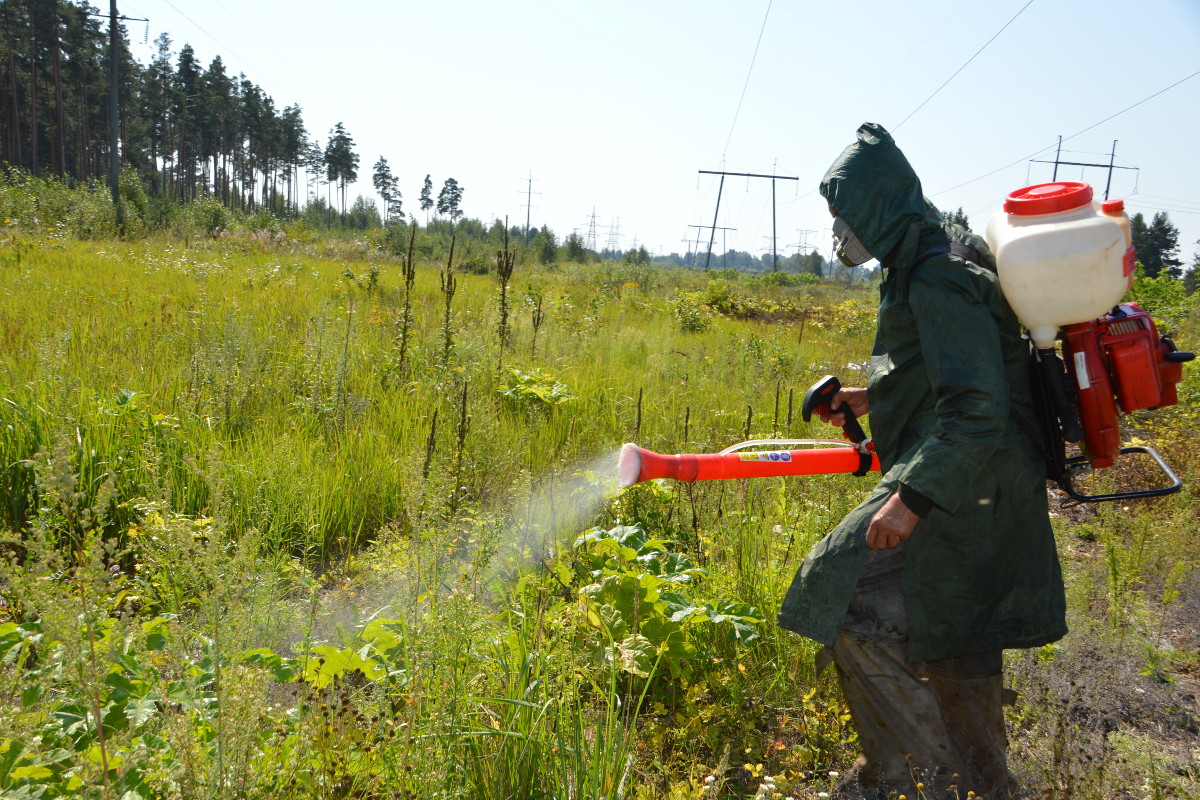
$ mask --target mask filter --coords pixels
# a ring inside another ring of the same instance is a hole
[[[841,262],[848,267],[857,267],[874,258],[857,238],[843,219],[839,216],[834,218],[833,227],[833,235],[835,242],[835,253]]]

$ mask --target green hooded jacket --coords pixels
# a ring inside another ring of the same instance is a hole
[[[934,503],[902,547],[909,661],[918,662],[1004,649],[1040,646],[1066,634],[1064,587],[1048,515],[1044,462],[1022,426],[1034,424],[1027,370],[1027,345],[992,271],[947,254],[933,256],[905,274],[920,253],[955,240],[975,247],[994,269],[993,258],[984,241],[959,227],[944,225],[937,209],[924,197],[920,181],[890,135],[881,127],[867,123],[826,174],[820,192],[885,270],[868,386],[870,426],[884,476],[871,494],[813,549],[799,569],[779,611],[779,625],[831,646],[837,637],[868,551],[864,538],[872,516],[902,483]]]

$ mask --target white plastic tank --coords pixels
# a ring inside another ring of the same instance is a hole
[[[1094,202],[1091,186],[1078,182],[1058,182],[1031,186],[1010,193],[1002,209],[990,218],[984,235],[996,258],[1001,288],[1013,310],[1038,348],[1052,348],[1058,327],[1096,319],[1119,302],[1132,282],[1134,259],[1123,201]]]

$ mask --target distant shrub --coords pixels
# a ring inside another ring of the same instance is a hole
[[[196,200],[187,206],[183,217],[186,223],[199,233],[215,238],[222,231],[228,228],[231,221],[231,212],[217,199],[211,196],[207,196]]]
[[[1164,275],[1152,278],[1145,276],[1139,263],[1133,284],[1126,296],[1125,300],[1135,302],[1151,315],[1162,334],[1169,334],[1179,328],[1197,306],[1195,299],[1188,296],[1183,281]]]
[[[6,174],[0,174],[0,222],[28,230],[55,230],[83,239],[103,238],[117,234],[116,215],[108,189],[96,180],[75,187],[53,178],[36,178],[21,170],[14,170]]]
[[[249,230],[256,233],[266,233],[272,235],[277,235],[283,231],[283,221],[274,213],[267,209],[259,209],[244,220],[244,226]]]
[[[711,313],[704,303],[699,292],[687,293],[676,289],[675,296],[670,302],[673,315],[683,331],[688,332],[701,332],[706,330],[711,322]]]
[[[803,286],[811,286],[820,283],[820,279],[817,275],[810,273],[769,272],[751,276],[747,280],[747,284],[752,287],[771,287],[775,286],[793,288]]]
[[[771,321],[796,321],[806,317],[807,312],[805,308],[793,300],[778,301],[766,299],[757,299],[735,292],[732,284],[724,279],[717,279],[709,282],[703,294],[703,304],[714,312],[737,319]]]

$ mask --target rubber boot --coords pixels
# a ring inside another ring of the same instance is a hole
[[[952,783],[953,766],[959,758],[933,687],[906,658],[907,645],[901,644],[884,644],[852,638],[843,634],[835,642],[833,653],[841,686],[864,753],[851,781],[845,781],[840,793],[849,798],[887,798],[892,791],[913,798],[919,796],[916,784],[922,782],[925,795],[931,797]]]
[[[954,766],[959,774],[957,785],[960,796],[965,797],[969,790],[988,800],[1003,800],[1016,787],[1006,765],[1006,738],[1003,711],[1003,683],[1001,674],[974,678],[957,678],[931,671],[928,679],[937,697],[945,727],[958,753]]]

